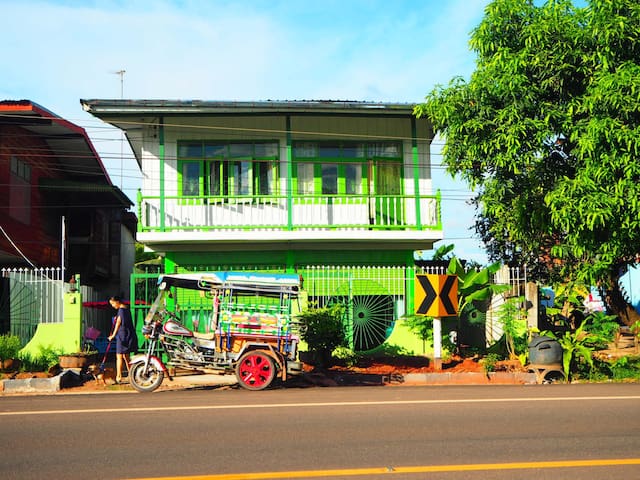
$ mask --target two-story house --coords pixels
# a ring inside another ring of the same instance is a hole
[[[310,300],[320,305],[338,301],[347,304],[354,348],[367,351],[380,346],[391,333],[397,319],[412,309],[414,251],[431,249],[435,241],[443,239],[439,193],[434,193],[431,178],[430,145],[434,134],[429,120],[415,117],[410,104],[333,101],[217,101],[107,100],[80,100],[84,110],[124,131],[144,175],[137,203],[139,219],[137,237],[147,248],[163,255],[165,272],[243,269],[300,273]]]
[[[135,215],[127,210],[133,203],[111,181],[98,154],[84,129],[29,100],[0,100],[0,182],[5,187],[0,190],[0,267],[26,269],[55,267],[64,273],[63,282],[78,274],[82,284],[93,287],[104,298],[109,293],[127,291],[135,257]],[[38,321],[51,322],[61,321],[59,313],[44,314],[41,305],[45,302],[33,288],[31,280],[16,281],[10,293],[10,281],[8,273],[0,281],[0,334],[9,331],[17,332],[26,342]],[[24,328],[18,328],[18,323],[24,324]],[[37,318],[46,316],[59,318]]]

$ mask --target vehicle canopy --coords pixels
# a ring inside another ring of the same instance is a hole
[[[282,298],[286,297],[290,299],[295,298],[299,295],[301,280],[298,274],[275,273],[236,271],[216,271],[212,272],[186,273],[182,274],[166,274],[159,276],[158,281],[159,295],[147,315],[145,321],[151,320],[163,298],[170,288],[174,287],[213,293],[224,292],[228,295],[237,296],[253,296]]]
[[[170,274],[158,276],[158,287],[162,290],[174,287],[208,291],[230,288],[239,293],[246,291],[249,295],[279,296],[282,292],[296,297],[300,288],[300,276],[293,273],[234,272],[203,272],[199,273]]]

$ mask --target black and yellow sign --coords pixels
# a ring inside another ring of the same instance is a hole
[[[414,293],[415,314],[435,317],[456,316],[458,309],[458,277],[455,275],[446,275],[420,274],[415,277],[415,295]]]

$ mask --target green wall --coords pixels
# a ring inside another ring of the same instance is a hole
[[[260,267],[293,268],[297,266],[316,265],[346,265],[350,266],[363,265],[388,266],[406,265],[411,267],[414,263],[412,251],[394,251],[376,250],[372,251],[354,250],[310,250],[286,251],[254,251],[220,252],[175,252],[167,253],[165,263],[186,266],[202,266],[201,270],[209,266],[219,266],[214,268],[220,270],[236,268],[242,266],[259,268]]]
[[[42,323],[38,324],[35,334],[26,346],[22,349],[21,353],[26,353],[34,357],[38,357],[41,353],[41,348],[52,348],[60,351],[60,353],[76,353],[81,351],[82,322],[81,318],[82,300],[79,292],[70,292],[64,294],[64,311],[63,322],[59,323]]]

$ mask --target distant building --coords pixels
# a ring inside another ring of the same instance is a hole
[[[112,182],[84,129],[58,116],[30,100],[0,101],[0,181],[4,186],[0,192],[0,268],[17,267],[60,267],[64,258],[65,280],[76,274],[80,275],[81,283],[104,292],[127,293],[135,256],[135,215],[127,210],[134,204]],[[0,307],[0,333],[8,329],[7,300]],[[6,282],[2,282],[3,298],[8,299]],[[63,240],[63,217],[67,237]]]

